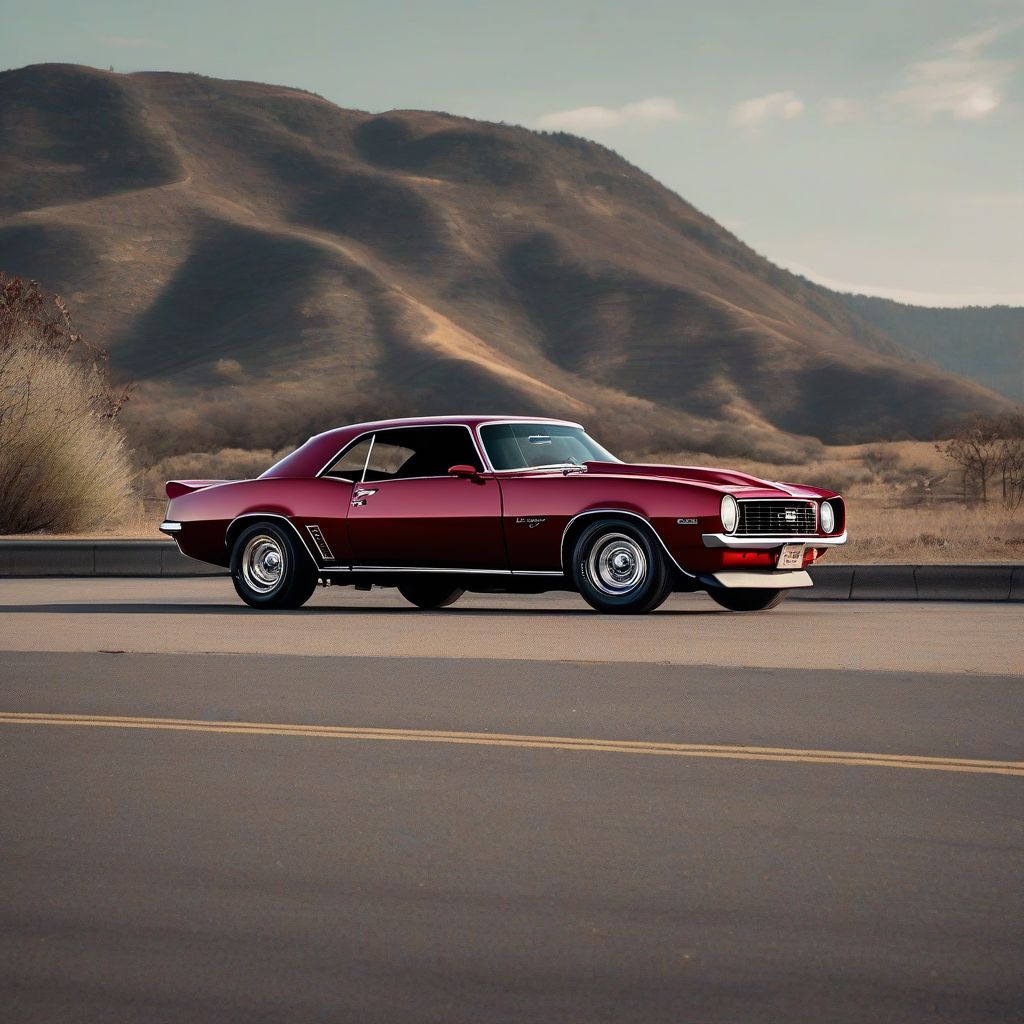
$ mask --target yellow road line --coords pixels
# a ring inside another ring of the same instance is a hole
[[[292,736],[334,739],[418,742],[576,751],[627,753],[665,756],[898,768],[937,771],[1024,776],[1024,762],[824,750],[618,740],[451,731],[219,721],[144,717],[46,713],[0,712],[0,724],[111,728],[246,735]]]

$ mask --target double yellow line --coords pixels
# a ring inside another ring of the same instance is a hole
[[[601,752],[691,758],[703,758],[909,769],[951,772],[1024,776],[1024,762],[821,750],[728,745],[694,744],[452,731],[308,725],[100,715],[0,712],[0,724],[146,730],[237,735],[304,737],[322,739],[409,742],[568,751]]]

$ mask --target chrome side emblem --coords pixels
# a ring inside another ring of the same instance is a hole
[[[517,525],[526,525],[529,529],[533,529],[547,521],[545,517],[517,517],[515,521]]]
[[[321,557],[328,561],[333,561],[334,557],[323,535],[320,526],[315,524],[305,526],[321,556]]]

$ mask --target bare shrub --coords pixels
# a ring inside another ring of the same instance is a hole
[[[899,502],[901,506],[909,508],[934,505],[937,499],[937,488],[946,481],[948,474],[937,472],[926,466],[915,466],[905,472],[909,478],[901,492]]]
[[[1001,481],[1001,498],[1004,505],[1012,509],[1018,508],[1024,500],[1024,413],[1011,416],[994,417],[976,416],[962,422],[949,440],[935,447],[961,468],[964,499],[968,501],[979,500],[983,504],[988,501],[990,481],[997,478]]]
[[[35,283],[0,275],[0,533],[77,532],[92,530],[127,516],[135,508],[130,461],[124,435],[115,420],[127,396],[113,391],[106,380],[102,353],[86,345],[72,327],[66,308],[58,298],[47,300]]]
[[[865,449],[861,458],[868,471],[878,478],[890,482],[887,478],[896,470],[900,463],[899,456],[895,453],[881,446]]]

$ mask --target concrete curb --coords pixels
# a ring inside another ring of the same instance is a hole
[[[954,564],[912,565],[894,564],[817,566],[809,570],[815,585],[813,589],[793,592],[792,597],[811,599],[839,599],[885,601],[1024,601],[1024,566],[998,564]]]
[[[172,541],[155,540],[0,540],[0,577],[190,577],[227,575],[227,569],[198,562],[183,555]]]
[[[1024,601],[1024,566],[1009,564],[897,565],[841,565],[820,565],[809,570],[815,585],[813,589],[792,591],[793,598],[827,600],[875,600]],[[156,540],[0,540],[0,577],[37,578],[44,577],[195,577],[228,575],[225,569],[188,559],[172,541]]]

